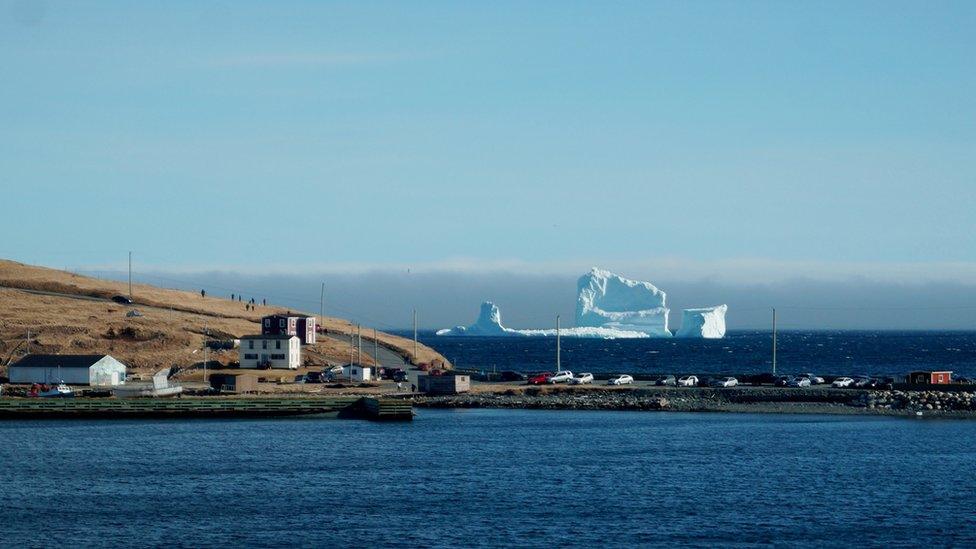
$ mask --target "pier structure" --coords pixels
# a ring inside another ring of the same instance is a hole
[[[199,418],[240,417],[331,416],[340,418],[365,419],[377,421],[408,421],[413,419],[412,404],[407,400],[348,396],[285,398],[231,398],[213,397],[166,399],[138,398],[0,398],[0,419],[57,418],[132,418],[139,417],[170,418],[194,417]]]

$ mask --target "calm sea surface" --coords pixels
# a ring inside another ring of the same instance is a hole
[[[278,546],[567,546],[730,545],[831,546],[976,545],[976,422],[853,417],[492,410],[421,410],[416,422],[405,424],[313,419],[216,421],[9,421],[0,423],[0,543],[7,547],[64,545]]]
[[[976,377],[976,332],[783,332],[778,335],[778,371],[787,373],[901,375],[915,369],[947,369],[968,377]],[[664,339],[623,339],[611,340],[576,338],[562,338],[562,364],[564,369],[593,372],[735,374],[765,372],[771,369],[771,335],[767,332],[731,332],[722,340]],[[527,372],[553,369],[555,362],[555,338],[495,337],[439,337],[427,332],[421,340],[460,366],[485,369],[513,369]]]

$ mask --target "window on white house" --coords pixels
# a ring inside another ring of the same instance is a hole
[[[267,342],[266,340],[262,340],[262,347],[263,349],[267,349]]]
[[[279,340],[275,342],[276,344],[276,349],[280,349],[281,347],[281,341]]]
[[[253,349],[254,347],[254,342],[253,340],[249,340],[248,342],[249,346],[249,349]]]

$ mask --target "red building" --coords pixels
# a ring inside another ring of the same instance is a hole
[[[909,374],[907,380],[909,384],[920,385],[937,385],[950,384],[952,371],[917,371]]]
[[[303,345],[312,344],[316,343],[316,321],[315,317],[310,317],[286,314],[276,314],[266,316],[262,318],[262,335],[288,335],[297,336]]]

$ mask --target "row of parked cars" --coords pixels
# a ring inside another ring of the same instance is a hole
[[[575,385],[592,384],[595,378],[593,374],[587,372],[575,374],[571,371],[565,370],[554,372],[545,372],[534,374],[525,378],[526,382],[531,385],[537,385],[565,383]],[[635,381],[631,375],[618,375],[612,377],[607,381],[607,385],[622,385],[631,384]]]
[[[296,383],[306,383],[310,384],[325,383],[334,383],[342,374],[342,366],[338,366],[320,371],[309,371],[308,373],[296,375],[294,381]],[[381,368],[379,375],[381,379],[391,380],[395,382],[404,382],[408,380],[407,372],[400,368]]]
[[[707,386],[712,387],[734,387],[740,384],[737,378],[729,376],[701,379],[694,375],[687,375],[678,377],[673,375],[663,375],[655,378],[651,381],[658,386],[701,387]]]
[[[565,370],[553,373],[548,371],[527,376],[513,372],[503,372],[502,381],[525,381],[529,384],[536,385],[565,383],[572,384],[591,384],[595,381],[592,373],[575,374]],[[741,382],[737,377],[723,376],[708,378],[700,378],[695,375],[676,376],[672,375],[661,375],[651,380],[652,384],[659,386],[692,387],[710,387],[725,388],[738,386]],[[754,385],[771,384],[778,387],[802,388],[828,384],[824,378],[810,373],[776,376],[765,374],[747,377],[744,382]],[[892,389],[896,381],[892,377],[872,377],[864,375],[836,378],[830,382],[830,386],[836,388],[867,388]],[[626,385],[634,383],[634,377],[625,374],[613,376],[607,381],[607,385]]]

